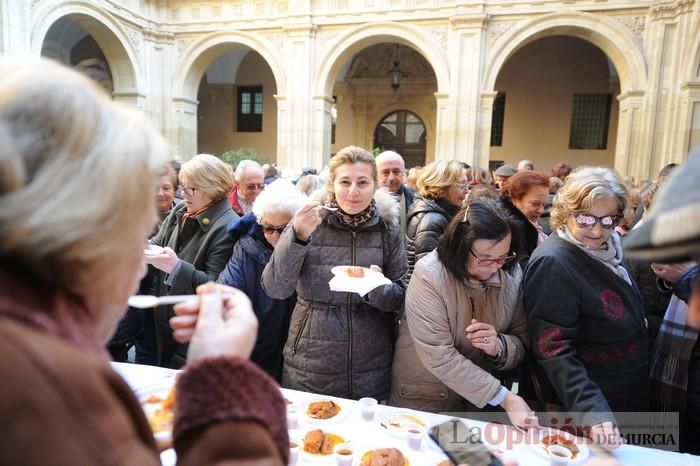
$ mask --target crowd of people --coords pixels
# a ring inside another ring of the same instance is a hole
[[[685,173],[673,177],[666,188],[671,165],[655,180],[637,184],[608,168],[558,164],[544,175],[528,159],[490,171],[455,161],[436,161],[408,172],[400,153],[386,152],[377,155],[352,145],[333,155],[324,170],[309,169],[293,180],[281,178],[278,169],[246,160],[233,168],[214,155],[198,154],[178,167],[168,162],[163,141],[140,117],[108,100],[85,78],[48,61],[0,60],[0,333],[0,348],[6,356],[0,370],[5,390],[0,412],[13,427],[0,439],[2,464],[158,464],[157,450],[145,418],[126,384],[107,366],[108,355],[124,361],[132,345],[136,362],[185,369],[177,382],[174,440],[179,464],[286,464],[289,452],[284,403],[277,386],[352,399],[371,397],[391,405],[429,411],[503,410],[516,428],[537,428],[536,411],[556,410],[578,413],[577,422],[590,426],[590,439],[610,449],[622,443],[614,412],[675,411],[681,412],[681,450],[699,452],[694,437],[700,430],[700,310],[694,292],[700,231],[687,223],[700,201]],[[330,290],[333,267],[360,266],[381,273],[389,281],[363,295]],[[127,308],[127,298],[136,291],[160,296],[198,293],[201,299],[149,311]],[[52,448],[33,448],[33,432],[39,432]],[[667,222],[656,219],[678,207],[686,209]],[[687,162],[696,177],[700,172],[700,155]],[[144,247],[158,248],[159,253],[144,255]],[[634,259],[622,255],[626,243]],[[15,406],[32,409],[28,417]]]

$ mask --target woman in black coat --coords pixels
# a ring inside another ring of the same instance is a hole
[[[532,171],[522,171],[510,177],[501,188],[501,197],[498,202],[499,206],[510,214],[511,218],[512,244],[511,248],[517,255],[517,262],[524,268],[536,247],[546,239],[546,235],[539,224],[539,220],[545,209],[549,193],[549,180],[545,175]]]
[[[407,282],[412,272],[415,264],[424,256],[436,248],[439,239],[454,215],[461,206],[464,199],[467,186],[467,179],[461,164],[456,161],[437,161],[428,165],[422,170],[417,182],[417,193],[407,217],[406,240],[406,245],[409,270],[407,277]]]

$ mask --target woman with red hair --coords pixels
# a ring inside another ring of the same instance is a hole
[[[500,193],[499,206],[511,215],[512,249],[517,255],[518,261],[523,269],[535,248],[545,240],[547,236],[542,229],[538,221],[545,208],[549,192],[549,179],[541,173],[532,171],[524,171],[517,173],[508,179],[501,188]]]

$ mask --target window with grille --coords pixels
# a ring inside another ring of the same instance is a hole
[[[490,146],[502,146],[504,122],[505,100],[505,93],[498,93],[493,102],[492,117]]]
[[[581,149],[604,150],[607,148],[607,141],[612,94],[575,94],[573,98],[573,105],[570,132],[569,145],[569,149]]]
[[[238,87],[237,124],[237,132],[262,132],[263,97],[262,86],[249,86],[247,87]]]

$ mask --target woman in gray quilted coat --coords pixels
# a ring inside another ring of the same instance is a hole
[[[312,196],[313,200],[301,208],[282,235],[262,276],[263,287],[271,298],[283,299],[297,292],[297,303],[292,315],[287,341],[283,352],[284,360],[282,385],[293,389],[355,399],[368,396],[384,401],[389,395],[396,318],[402,308],[405,292],[402,280],[408,268],[399,223],[398,203],[384,190],[377,190],[377,170],[373,156],[359,147],[349,146],[337,153],[330,161],[330,176],[326,187]],[[328,284],[333,276],[331,269],[338,265],[377,266],[392,283],[378,287],[362,297],[355,293],[331,291]]]

